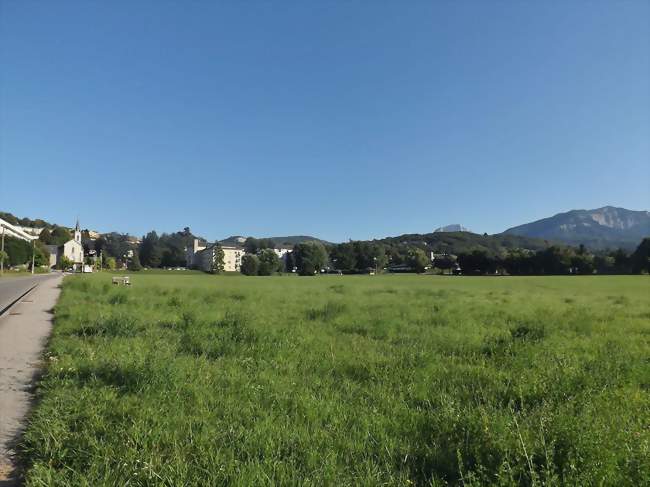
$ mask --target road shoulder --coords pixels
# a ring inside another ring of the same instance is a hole
[[[11,485],[10,481],[15,477],[12,461],[14,453],[12,448],[23,427],[23,422],[27,415],[31,405],[33,380],[39,371],[42,352],[52,329],[52,310],[59,296],[62,277],[58,276],[40,281],[37,287],[23,297],[4,314],[0,318],[0,486]]]

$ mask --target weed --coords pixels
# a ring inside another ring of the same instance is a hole
[[[346,308],[344,304],[339,302],[334,302],[330,301],[321,307],[317,307],[309,308],[306,312],[306,316],[308,320],[319,320],[327,322],[333,320],[344,312]]]
[[[643,276],[463,278],[427,276],[321,276],[310,278],[137,274],[130,290],[110,288],[110,275],[66,277],[55,316],[47,366],[39,387],[39,398],[20,446],[26,485],[595,485],[645,485],[650,475],[648,412],[650,405],[649,280]]]

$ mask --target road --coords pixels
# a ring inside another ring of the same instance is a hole
[[[10,304],[32,287],[36,285],[44,280],[58,276],[58,274],[39,274],[31,276],[12,277],[0,278],[0,313]]]
[[[15,478],[12,465],[13,445],[22,428],[22,423],[29,410],[32,396],[31,389],[35,375],[38,371],[42,351],[52,326],[51,310],[59,297],[59,285],[63,277],[58,274],[22,277],[11,277],[0,279],[0,310],[4,310],[10,304],[19,299],[14,305],[0,316],[0,486],[12,485]],[[21,298],[22,295],[34,286],[33,290]]]

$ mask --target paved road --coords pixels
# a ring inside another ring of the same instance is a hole
[[[6,277],[0,278],[0,312],[13,301],[23,294],[29,289],[40,282],[47,279],[58,277],[60,273],[54,273],[50,274],[44,274],[31,276],[11,277]]]
[[[34,376],[38,370],[43,346],[52,329],[51,310],[56,303],[59,293],[59,285],[63,277],[57,274],[28,277],[13,277],[0,280],[0,310],[36,284],[36,288],[26,295],[7,312],[0,316],[0,486],[11,485],[13,476],[11,459],[13,454],[12,445],[21,430],[22,422],[30,407],[31,395],[30,391]]]

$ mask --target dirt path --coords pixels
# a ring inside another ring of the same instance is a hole
[[[12,460],[13,451],[12,446],[21,430],[23,420],[29,410],[31,398],[30,389],[39,366],[39,362],[44,344],[51,331],[52,323],[51,310],[58,299],[62,277],[55,275],[40,279],[36,288],[24,297],[0,317],[0,486],[8,486],[13,484],[14,479]]]

